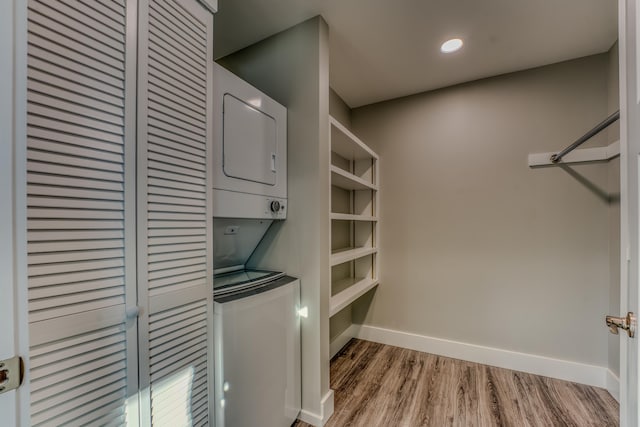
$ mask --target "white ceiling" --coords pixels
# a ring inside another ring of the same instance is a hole
[[[608,51],[617,38],[617,2],[612,0],[307,0],[219,0],[219,11],[215,19],[214,54],[221,57],[319,14],[323,16],[330,28],[330,84],[350,107],[354,107],[487,77]],[[460,51],[447,55],[439,52],[441,42],[453,37],[464,38],[465,45]]]

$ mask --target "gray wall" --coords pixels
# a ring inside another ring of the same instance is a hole
[[[530,169],[527,165],[527,154],[561,149],[607,116],[608,101],[608,56],[604,54],[488,79],[351,110],[353,130],[381,156],[381,284],[374,295],[354,305],[354,320],[365,324],[475,344],[603,366],[608,364],[607,328],[603,327],[603,316],[609,309],[609,225],[608,164],[596,164]],[[588,145],[605,145],[607,135],[601,135]]]
[[[329,216],[328,127],[329,97],[328,68],[328,27],[322,18],[316,17],[222,59],[220,63],[288,108],[288,220],[273,225],[247,264],[284,271],[301,279],[301,304],[309,307],[309,317],[302,320],[302,408],[314,414],[321,415],[321,399],[329,390],[329,325],[327,304],[320,303],[329,299],[330,270],[328,266],[329,242]]]

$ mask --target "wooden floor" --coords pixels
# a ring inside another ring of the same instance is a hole
[[[360,426],[364,427],[471,426],[557,426],[618,426],[618,404],[606,390],[510,370],[492,367],[380,344],[354,339],[331,361],[331,387],[335,392],[335,410],[326,427]],[[308,427],[308,424],[298,421],[294,427]]]

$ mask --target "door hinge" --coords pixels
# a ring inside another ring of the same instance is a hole
[[[24,376],[24,365],[22,359],[18,356],[17,356],[10,359],[0,360],[0,394],[12,390],[17,389],[22,384]]]
[[[626,317],[618,317],[607,315],[605,319],[606,323],[610,330],[610,332],[617,335],[620,329],[626,330],[629,337],[632,338],[635,336],[636,326],[636,318],[634,312],[628,312]]]

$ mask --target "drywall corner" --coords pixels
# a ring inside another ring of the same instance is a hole
[[[329,98],[329,114],[337,120],[342,124],[348,128],[351,128],[351,110],[344,100],[330,87]]]

